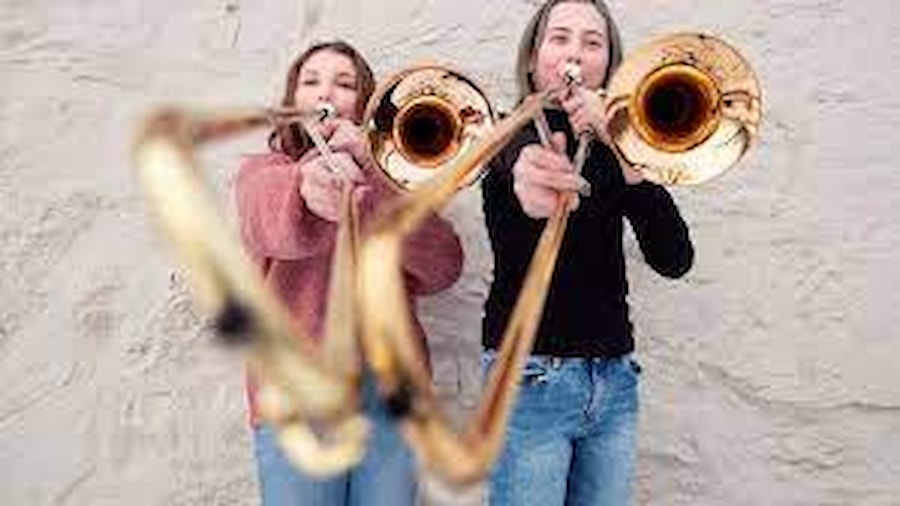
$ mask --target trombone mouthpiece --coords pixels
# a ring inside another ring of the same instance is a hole
[[[332,103],[328,102],[318,103],[315,109],[316,116],[318,121],[323,121],[329,118],[335,118],[337,115],[336,107]]]
[[[582,84],[582,71],[581,67],[578,63],[572,62],[566,62],[563,72],[563,77],[567,86],[578,85]]]

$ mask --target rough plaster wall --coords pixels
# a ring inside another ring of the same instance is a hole
[[[192,2],[0,0],[0,385],[0,503],[7,505],[256,504],[256,485],[244,415],[240,359],[215,347],[192,308],[181,278],[149,228],[127,155],[139,114],[166,100],[210,105],[262,103],[274,99],[293,51],[314,39],[343,35],[362,47],[381,73],[423,58],[452,62],[475,76],[502,105],[511,104],[513,47],[536,1],[370,1],[200,0]],[[638,503],[653,505],[900,505],[900,370],[896,366],[898,297],[892,259],[900,244],[896,223],[900,178],[894,149],[900,106],[894,86],[900,77],[900,18],[891,0],[695,1],[619,1],[613,2],[628,45],[677,29],[702,28],[729,36],[753,61],[764,85],[766,116],[761,143],[739,170],[702,188],[676,192],[699,251],[695,268],[683,281],[664,282],[642,265],[633,241],[628,246],[634,315],[645,376]],[[490,262],[475,191],[467,193],[450,210],[465,239],[469,258],[465,277],[449,292],[423,304],[435,351],[437,383],[456,414],[475,404],[478,390],[478,317],[489,279]],[[225,201],[237,154],[262,146],[262,133],[209,151],[204,157]],[[478,490],[464,498],[430,502],[478,504]]]

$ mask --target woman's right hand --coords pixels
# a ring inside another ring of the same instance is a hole
[[[548,149],[538,144],[531,144],[522,149],[512,169],[513,179],[513,189],[525,214],[534,219],[548,218],[554,211],[560,198],[567,198],[570,204],[570,210],[577,208],[579,201],[577,191],[589,183],[576,172],[574,166],[565,155],[566,138],[560,132],[553,134],[552,141],[556,150]]]
[[[353,158],[358,166],[363,167],[368,164],[373,162],[368,154],[368,149],[365,143],[362,129],[350,120],[339,118],[329,122],[330,131],[327,137],[327,141],[332,150],[345,152],[350,154]]]
[[[365,179],[359,167],[350,153],[338,151],[333,153],[332,158],[339,166],[339,171],[333,171],[328,165],[324,156],[318,155],[308,160],[299,167],[300,176],[299,185],[299,192],[307,207],[314,214],[327,221],[337,222],[340,215],[340,201],[343,188],[345,184],[359,187],[354,190],[355,197],[361,196],[366,190],[366,186],[359,186],[365,184]]]

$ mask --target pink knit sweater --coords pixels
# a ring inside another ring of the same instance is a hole
[[[299,192],[299,167],[312,153],[295,162],[282,153],[244,156],[236,181],[236,197],[242,239],[249,254],[262,271],[266,283],[293,315],[297,324],[314,340],[321,337],[326,309],[326,299],[336,228],[336,224],[323,220],[308,210]],[[435,293],[452,285],[461,273],[463,254],[459,240],[450,223],[433,215],[417,232],[405,239],[403,255],[403,266],[410,297]],[[374,190],[367,193],[360,205],[361,226],[363,235],[380,207],[397,195],[370,167],[363,167],[363,173]],[[251,423],[258,423],[254,382],[249,377],[248,390]],[[416,321],[420,336],[424,336]]]

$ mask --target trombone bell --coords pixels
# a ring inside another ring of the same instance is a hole
[[[436,168],[458,151],[461,126],[460,118],[447,101],[433,96],[423,96],[412,100],[398,112],[392,131],[392,139],[399,151],[410,163],[427,168]]]
[[[625,158],[639,169],[648,180],[661,184],[697,184],[713,178],[731,167],[743,156],[757,136],[761,113],[760,87],[749,64],[736,50],[720,39],[706,34],[687,33],[667,36],[639,48],[626,58],[610,80],[605,108],[610,136]]]
[[[701,144],[708,139],[718,125],[720,111],[717,105],[719,98],[719,92],[713,80],[706,74],[689,65],[675,64],[658,69],[644,80],[633,97],[629,112],[639,135],[647,142],[667,152],[685,152]]]
[[[483,92],[470,80],[458,72],[441,66],[426,64],[407,69],[399,73],[377,89],[370,100],[364,118],[368,143],[376,162],[388,179],[403,190],[413,190],[450,168],[494,126],[493,111]],[[476,173],[461,184],[469,184],[478,177]]]

